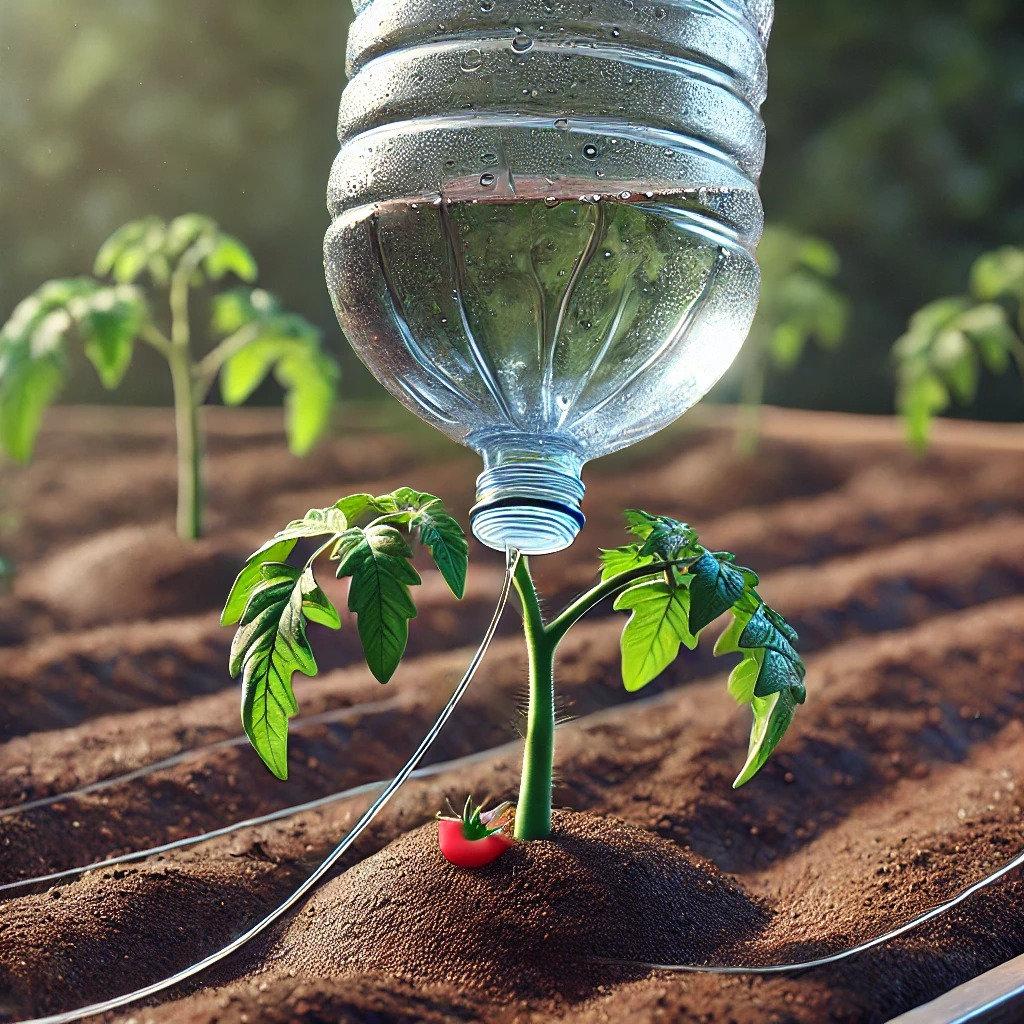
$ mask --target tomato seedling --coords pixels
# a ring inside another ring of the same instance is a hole
[[[177,530],[183,538],[196,538],[201,534],[203,504],[201,407],[218,377],[222,399],[230,406],[244,403],[271,372],[286,391],[286,429],[291,451],[301,455],[310,449],[328,425],[339,372],[336,362],[321,349],[319,331],[300,315],[287,311],[271,293],[243,286],[213,297],[212,333],[220,339],[201,359],[193,354],[189,306],[191,289],[222,280],[229,272],[247,283],[256,280],[258,266],[248,248],[205,216],[189,213],[167,223],[154,216],[123,225],[101,246],[95,261],[94,274],[109,281],[86,277],[48,281],[18,305],[0,332],[0,444],[16,461],[29,461],[44,412],[62,388],[67,372],[66,339],[76,333],[106,388],[116,389],[128,369],[137,340],[156,350],[168,361],[173,388],[178,458]],[[150,293],[166,292],[166,325],[155,313],[146,290],[136,282],[148,276]]]
[[[1013,362],[1024,384],[1024,248],[1006,247],[981,255],[970,270],[970,295],[939,299],[922,307],[910,319],[907,330],[892,347],[898,376],[896,406],[904,421],[908,442],[916,451],[927,449],[932,419],[956,404],[967,406],[975,400],[982,366],[994,375],[1004,374]]]
[[[544,839],[550,832],[555,720],[553,679],[556,648],[571,627],[600,602],[612,598],[615,609],[631,612],[621,638],[622,678],[627,691],[641,690],[672,663],[683,646],[693,650],[710,624],[727,614],[731,619],[715,645],[715,655],[736,654],[740,659],[728,679],[729,692],[742,705],[750,705],[754,717],[747,758],[733,786],[749,781],[776,747],[805,698],[804,665],[796,650],[797,634],[757,593],[758,577],[750,570],[736,565],[733,554],[705,549],[689,524],[632,509],[625,514],[632,543],[601,552],[602,580],[549,621],[544,620],[526,557],[517,562],[513,582],[521,603],[530,669],[530,691],[522,777],[514,828],[515,839]],[[386,684],[400,663],[416,610],[410,588],[420,583],[411,542],[424,544],[455,597],[463,597],[469,549],[462,529],[436,496],[402,487],[389,495],[353,494],[326,509],[313,509],[278,533],[251,556],[228,595],[221,622],[239,625],[231,649],[230,673],[243,679],[242,719],[247,736],[270,770],[281,779],[287,778],[287,721],[299,710],[292,687],[292,674],[315,675],[317,668],[306,632],[306,621],[339,629],[342,617],[314,579],[313,566],[321,556],[336,563],[336,576],[350,578],[348,599],[368,665],[378,680]],[[299,567],[287,562],[301,538],[318,542],[313,554]]]

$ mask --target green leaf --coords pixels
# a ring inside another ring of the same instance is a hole
[[[370,515],[383,515],[389,510],[380,500],[369,494],[363,493],[349,496],[338,501],[334,507],[341,511],[350,525],[358,525],[361,518]]]
[[[151,216],[127,223],[116,230],[101,246],[94,263],[94,273],[99,276],[113,275],[119,282],[128,283],[144,270],[150,255],[162,245],[165,237],[166,226],[160,218]]]
[[[605,581],[613,577],[651,563],[655,559],[650,555],[644,555],[640,553],[640,545],[635,544],[612,549],[600,549],[600,558],[602,565],[601,580]]]
[[[445,509],[438,498],[417,511],[410,525],[419,531],[420,540],[430,551],[436,566],[455,597],[461,599],[464,593],[468,567],[468,544],[462,527]]]
[[[725,629],[716,642],[714,649],[714,656],[719,657],[729,653],[734,653],[740,651],[740,639],[747,625],[752,617],[762,606],[760,599],[755,595],[748,592],[740,602],[734,605],[731,611],[733,618],[732,623]]]
[[[108,389],[114,389],[119,385],[131,361],[136,336],[149,319],[148,306],[139,291],[126,285],[113,288],[102,288],[89,300],[83,303],[84,308],[78,319],[80,330],[85,342],[85,353],[96,369],[104,386]]]
[[[461,526],[446,510],[442,500],[435,495],[403,487],[391,493],[371,499],[375,506],[383,510],[393,524],[404,523],[412,531],[417,531],[421,541],[430,551],[435,563],[453,594],[460,600],[463,596],[468,566],[468,544]],[[394,515],[407,513],[402,519],[395,520]]]
[[[215,281],[222,279],[228,273],[233,273],[242,280],[249,281],[255,280],[258,274],[257,264],[250,250],[238,239],[228,234],[219,232],[212,249],[203,262],[203,267],[208,278]]]
[[[283,562],[287,559],[297,543],[297,538],[279,540],[275,539],[270,541],[253,554],[237,577],[230,591],[220,618],[221,625],[227,626],[240,621],[253,590],[263,579],[262,566],[269,562]]]
[[[275,376],[286,390],[286,431],[290,451],[299,456],[307,454],[330,426],[330,416],[334,404],[340,371],[336,362],[318,349],[310,345],[300,352],[291,352],[278,362]]]
[[[974,349],[964,332],[957,328],[950,328],[940,332],[934,339],[931,349],[931,358],[932,364],[949,388],[951,393],[960,403],[967,404],[973,400],[977,388],[978,374],[978,365]]]
[[[733,788],[737,788],[749,781],[762,767],[779,743],[792,721],[796,708],[796,701],[789,690],[782,690],[767,697],[753,697],[751,703],[754,715],[754,721],[750,737],[746,762],[733,784]]]
[[[728,679],[728,690],[735,700],[742,705],[750,704],[755,695],[755,689],[764,658],[764,651],[757,651],[745,652],[743,659],[735,666]]]
[[[804,682],[804,666],[798,656],[790,657],[773,649],[765,649],[753,693],[754,697],[763,698],[787,689],[792,695],[796,703],[803,703],[806,693]]]
[[[246,565],[235,580],[221,615],[221,625],[229,625],[239,621],[253,589],[262,580],[262,566],[267,562],[285,562],[300,539],[343,534],[349,525],[343,513],[334,506],[324,509],[310,509],[302,519],[293,521],[249,556]]]
[[[657,525],[661,522],[661,517],[655,516],[638,509],[627,509],[624,513],[627,523],[627,530],[642,540],[646,539]]]
[[[709,553],[704,553],[690,569],[693,580],[690,589],[691,594],[689,628],[695,635],[735,604],[742,596],[746,587],[746,578],[741,570]]]
[[[1024,249],[1007,246],[991,252],[983,254],[975,263],[971,272],[971,290],[980,299],[995,299],[1013,295],[1024,302]]]
[[[252,589],[232,644],[230,666],[232,676],[242,675],[242,720],[245,731],[255,749],[275,776],[284,780],[288,776],[287,753],[288,719],[298,711],[291,680],[296,671],[312,677],[317,671],[314,657],[305,633],[303,604],[306,594],[312,591],[319,593],[311,573],[282,563],[271,562],[261,565],[262,580]]]
[[[690,602],[689,591],[685,588],[671,586],[662,579],[629,588],[617,597],[614,606],[616,610],[631,609],[632,613],[624,629],[621,640],[623,682],[626,689],[631,692],[639,690],[659,675],[677,657],[681,643],[693,650],[698,642],[689,629],[687,623]]]
[[[762,648],[774,651],[790,659],[799,661],[799,657],[788,639],[776,626],[766,613],[767,609],[763,605],[749,619],[739,638],[739,648],[744,649]]]
[[[384,684],[390,679],[402,659],[408,640],[408,620],[417,615],[409,587],[422,581],[411,563],[412,549],[394,526],[381,524],[366,529],[350,528],[340,537],[337,551],[340,561],[336,572],[339,577],[352,576],[347,607],[357,615],[358,631],[367,662],[374,676]]]
[[[948,408],[950,400],[949,392],[939,377],[931,371],[902,380],[897,395],[897,406],[903,417],[909,443],[918,451],[922,451],[927,447],[932,417]]]
[[[221,396],[226,404],[236,406],[243,404],[262,383],[288,346],[276,338],[257,338],[233,354],[225,363],[221,371],[219,380]]]
[[[44,412],[63,387],[65,375],[63,359],[50,358],[22,361],[16,366],[0,367],[0,443],[12,458],[23,463],[31,458]]]

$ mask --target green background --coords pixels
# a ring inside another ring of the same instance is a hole
[[[382,394],[344,345],[322,281],[321,242],[327,220],[323,192],[336,147],[334,123],[343,77],[344,38],[351,10],[335,0],[0,0],[0,321],[23,296],[47,278],[88,272],[98,244],[120,223],[147,213],[207,212],[253,247],[264,284],[321,327],[345,366],[343,394],[364,396]],[[771,89],[764,111],[770,142],[762,189],[768,220],[827,238],[843,256],[839,284],[853,303],[844,347],[834,354],[812,350],[796,372],[771,377],[767,398],[786,405],[882,412],[892,409],[893,376],[887,352],[913,310],[933,298],[965,289],[969,266],[978,253],[1005,243],[1024,244],[1024,17],[1021,0],[781,0],[770,50]],[[108,396],[84,363],[77,364],[68,401],[167,402],[166,370],[148,353],[141,353],[121,392]],[[1019,384],[1008,378],[984,383],[970,416],[1020,419]],[[717,393],[727,399],[733,391],[728,379]]]

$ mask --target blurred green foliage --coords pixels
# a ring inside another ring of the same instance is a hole
[[[348,6],[338,0],[101,0],[0,0],[0,234],[4,243],[0,317],[43,279],[74,273],[117,224],[150,212],[167,217],[190,207],[209,211],[225,228],[250,240],[266,279],[289,308],[300,310],[343,349],[322,278],[321,241],[326,222],[323,191],[335,150],[334,123],[343,80],[343,48]],[[1024,240],[1024,33],[1018,0],[781,0],[770,50],[771,91],[765,110],[770,142],[762,190],[770,222],[830,241],[842,260],[838,287],[852,299],[847,344],[834,353],[810,349],[795,371],[769,380],[767,400],[830,408],[892,409],[893,373],[887,352],[912,311],[939,295],[956,292],[979,253]],[[1018,417],[1018,396],[1006,379],[984,380],[971,411],[975,416]],[[168,400],[161,373],[132,372],[123,392],[136,401]],[[75,374],[74,399],[97,400],[103,396],[91,374]],[[346,391],[376,392],[366,373],[346,373]],[[355,358],[345,350],[346,369],[355,370]]]
[[[833,283],[840,269],[840,260],[835,250],[821,239],[797,233],[787,228],[766,225],[758,251],[758,259],[761,271],[761,295],[756,317],[748,335],[737,371],[741,380],[740,399],[744,409],[738,421],[737,447],[742,454],[752,455],[757,449],[760,412],[769,378],[769,368],[791,372],[800,362],[809,343],[815,342],[825,350],[834,351],[842,341],[849,313],[849,302]]]
[[[975,400],[983,368],[996,375],[1004,374],[1014,364],[1024,384],[1024,248],[1005,247],[978,257],[970,273],[970,295],[933,300],[911,316],[906,332],[894,344],[893,353],[898,375],[897,408],[904,418],[909,443],[921,452],[927,447],[932,417],[947,413],[954,403],[969,407]]]

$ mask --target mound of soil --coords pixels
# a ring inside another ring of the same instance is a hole
[[[596,579],[596,548],[622,543],[622,504],[689,518],[709,546],[730,550],[762,574],[762,594],[797,626],[808,663],[808,700],[770,764],[748,786],[732,791],[750,723],[725,690],[729,668],[700,644],[639,695],[624,693],[618,661],[622,617],[606,605],[575,627],[559,651],[555,804],[562,806],[551,841],[521,845],[479,873],[450,868],[435,848],[433,812],[472,793],[515,798],[526,665],[515,614],[508,614],[478,678],[429,755],[430,774],[407,783],[319,890],[297,911],[197,982],[108,1018],[172,1024],[285,1024],[344,1021],[516,1024],[700,1021],[704,1024],[879,1024],[1024,951],[1024,881],[1009,877],[923,929],[837,967],[796,975],[752,978],[646,972],[593,957],[768,964],[826,954],[865,940],[962,891],[1024,846],[1024,429],[941,423],[926,460],[908,455],[895,422],[767,410],[758,460],[737,459],[728,414],[698,411],[675,429],[587,469],[586,531],[570,550],[532,565],[551,610]],[[301,713],[291,721],[291,781],[273,781],[240,736],[237,687],[225,671],[231,631],[218,627],[218,608],[243,556],[291,518],[353,492],[429,487],[465,522],[478,465],[475,455],[350,414],[344,438],[294,461],[280,439],[279,412],[214,412],[209,421],[209,539],[187,546],[173,538],[174,445],[166,412],[55,410],[30,467],[0,466],[0,556],[17,570],[0,606],[0,1021],[30,1017],[132,990],[194,963],[248,928],[321,862],[367,806],[367,784],[393,775],[435,719],[488,622],[500,577],[500,557],[473,544],[467,598],[459,605],[426,563],[406,661],[385,690],[362,665],[355,628],[309,630],[322,675],[295,682]],[[136,861],[54,879],[34,878],[185,840]],[[322,580],[342,608],[344,586]]]
[[[563,811],[555,813],[549,840],[519,843],[484,869],[468,870],[452,867],[439,852],[434,822],[407,834],[322,887],[269,952],[269,960],[302,973],[334,975],[379,971],[414,982],[442,982],[462,989],[481,988],[489,997],[580,1000],[618,972],[596,958],[713,963],[765,928],[770,913],[709,864],[646,831],[619,820]]]
[[[184,541],[164,525],[122,526],[67,546],[35,564],[31,572],[20,576],[16,585],[16,596],[54,618],[59,629],[157,619],[187,611],[196,612],[223,606],[223,600],[248,552],[236,544],[226,551],[210,540]]]

